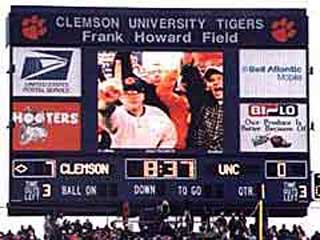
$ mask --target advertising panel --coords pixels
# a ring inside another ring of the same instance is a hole
[[[307,124],[306,105],[304,104],[288,103],[244,103],[240,105],[240,152],[307,152]]]
[[[77,48],[52,48],[30,47],[13,47],[13,64],[15,68],[13,75],[13,96],[53,96],[57,97],[72,96],[76,97],[81,95],[81,51]]]
[[[13,108],[12,119],[14,123],[14,126],[12,134],[13,151],[35,151],[39,150],[46,151],[73,151],[80,150],[81,144],[81,112],[79,103],[63,102],[13,102]]]
[[[272,50],[267,50],[241,49],[239,52],[240,86],[240,97],[246,98],[306,98],[306,51],[301,49],[297,50],[276,49]]]

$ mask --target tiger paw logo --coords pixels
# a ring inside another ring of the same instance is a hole
[[[44,36],[47,32],[47,27],[45,23],[45,19],[42,18],[37,15],[32,15],[34,16],[23,18],[21,25],[21,32],[24,38],[31,40],[38,40],[39,38]]]
[[[273,38],[274,39],[279,42],[284,43],[288,41],[290,39],[294,38],[297,33],[297,30],[294,21],[290,21],[286,18],[281,18],[280,20],[274,21],[271,25],[271,34]]]

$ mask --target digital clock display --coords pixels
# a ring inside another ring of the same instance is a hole
[[[196,179],[196,159],[126,159],[126,179],[155,179],[159,180],[163,179],[168,180],[172,179],[173,180],[177,180],[182,179],[180,180]]]

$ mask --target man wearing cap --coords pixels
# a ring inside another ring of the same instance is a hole
[[[208,150],[219,151],[223,151],[223,136],[224,138],[223,129],[223,74],[219,69],[214,67],[209,67],[204,74],[204,78],[206,89],[209,93],[210,98],[207,99],[200,109],[200,110],[195,126],[192,130],[191,135],[191,141],[194,148],[199,148]]]
[[[178,83],[177,89],[185,92],[187,98],[190,106],[191,119],[188,132],[187,143],[188,148],[193,149],[209,149],[213,150],[214,146],[209,147],[210,143],[205,143],[206,140],[204,135],[206,126],[213,130],[209,119],[206,118],[204,113],[206,109],[209,110],[208,105],[219,102],[213,97],[212,91],[208,91],[209,89],[205,76],[207,70],[214,67],[221,72],[223,67],[223,53],[214,51],[215,52],[196,52],[188,53],[183,62],[184,64],[181,70],[181,79]],[[212,137],[213,134],[207,134],[206,137]]]
[[[124,80],[123,87],[121,94],[114,94],[105,99],[105,106],[99,106],[99,112],[104,112],[104,117],[99,119],[100,122],[105,121],[106,128],[111,136],[111,148],[173,148],[177,141],[177,135],[175,127],[171,120],[163,111],[158,108],[144,104],[145,96],[144,92],[145,90],[143,81],[135,77],[129,77]],[[116,107],[115,102],[119,99],[122,105]],[[108,92],[108,88],[104,91]]]

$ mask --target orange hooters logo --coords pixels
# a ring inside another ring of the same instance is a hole
[[[45,19],[42,18],[37,15],[33,15],[30,17],[26,17],[22,19],[21,26],[21,32],[24,38],[31,40],[38,40],[39,38],[44,36],[47,32],[47,27],[45,23]]]
[[[15,124],[12,133],[12,149],[15,151],[79,151],[81,148],[81,108],[80,103],[74,102],[14,102],[13,107],[12,120]]]
[[[294,21],[290,21],[286,18],[284,17],[279,20],[272,22],[271,27],[271,34],[273,38],[274,39],[279,42],[284,43],[288,41],[290,39],[294,38],[297,33],[297,30]]]

